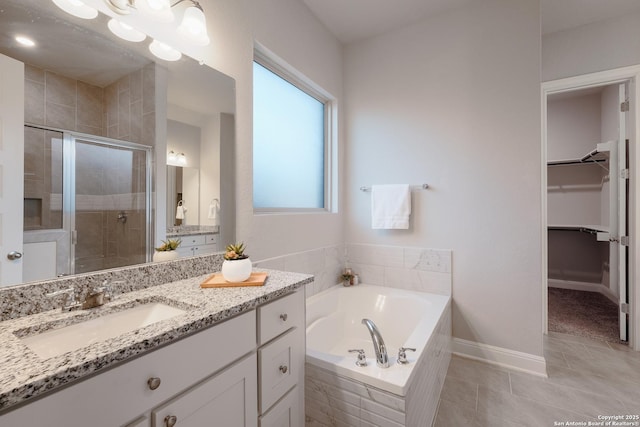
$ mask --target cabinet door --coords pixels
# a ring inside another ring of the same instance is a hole
[[[222,372],[204,381],[188,390],[166,404],[152,411],[152,422],[155,427],[202,427],[213,426],[236,427],[257,427],[257,387],[256,354],[251,355]]]
[[[138,418],[125,426],[123,427],[149,427],[150,425],[150,421],[148,417],[146,416],[140,416],[142,417]]]
[[[260,418],[260,427],[295,427],[304,425],[303,416],[300,403],[300,396],[298,392],[299,387],[294,387],[287,395],[263,416]]]

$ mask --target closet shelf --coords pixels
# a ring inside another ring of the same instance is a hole
[[[609,235],[609,227],[600,225],[548,225],[548,230],[573,231],[575,231],[597,235],[604,237],[603,234]]]
[[[552,161],[548,161],[546,165],[550,166],[570,165],[577,164],[583,164],[604,163],[609,161],[609,157],[612,145],[613,145],[614,141],[610,141],[606,142],[597,144],[596,148],[591,151],[580,158],[576,159],[558,160]]]

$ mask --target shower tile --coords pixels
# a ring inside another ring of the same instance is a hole
[[[142,143],[143,124],[142,109],[142,100],[131,103],[131,108],[130,131],[130,141],[137,143]]]
[[[107,127],[117,126],[118,120],[118,99],[117,82],[104,88],[104,102],[105,104],[103,108],[107,115],[107,119],[106,124]]]
[[[130,75],[125,75],[117,81],[117,88],[119,93],[126,92],[130,91]]]
[[[45,124],[52,127],[75,130],[76,125],[75,116],[75,107],[65,106],[47,101],[45,105]]]
[[[130,73],[129,79],[131,98],[131,102],[142,102],[143,73],[142,69]]]
[[[124,139],[128,137],[130,133],[131,114],[130,107],[131,109],[130,100],[130,93],[127,91],[121,91],[118,95],[118,137]]]
[[[100,136],[107,136],[103,134],[103,128],[101,127],[96,127],[80,124],[78,124],[75,129],[79,132]]]
[[[45,84],[45,71],[42,69],[29,64],[25,64],[25,79],[33,82]]]
[[[451,275],[447,273],[441,273],[426,271],[411,270],[396,268],[387,268],[384,269],[384,285],[407,290],[414,290],[422,292],[428,292],[443,295],[451,295]]]
[[[75,110],[77,105],[76,100],[77,84],[76,80],[47,71],[45,73],[45,91],[47,103],[52,103],[61,105],[71,107]]]
[[[358,263],[362,263],[390,267],[403,267],[404,263],[403,258],[403,248],[399,247],[375,245],[352,244],[348,244],[347,249],[347,258],[349,262]]]
[[[155,99],[156,75],[155,64],[151,63],[143,68],[142,73],[142,90],[143,110],[143,114],[151,113],[155,113]]]
[[[77,106],[78,104],[77,118],[78,126],[82,125],[97,128],[102,128],[103,126],[102,120],[104,100],[104,92],[102,88],[79,81],[77,85]]]
[[[45,84],[36,82],[29,80],[25,80],[25,121],[34,124],[44,124],[45,120]]]
[[[155,128],[156,120],[154,111],[150,113],[144,113],[142,122],[143,124],[142,129],[143,127],[142,139],[141,144],[148,145],[154,147],[155,145],[155,136],[156,138]]]

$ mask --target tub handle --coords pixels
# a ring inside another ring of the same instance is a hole
[[[351,349],[347,352],[354,353],[358,353],[357,359],[355,363],[356,363],[356,365],[360,367],[364,367],[367,366],[367,362],[365,352],[363,349]]]
[[[410,351],[415,352],[417,348],[410,348],[400,347],[399,349],[397,361],[398,364],[406,364],[410,363],[406,356],[406,351]]]

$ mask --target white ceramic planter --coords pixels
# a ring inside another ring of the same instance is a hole
[[[174,260],[180,257],[177,251],[173,250],[174,251],[155,251],[152,258],[153,262],[158,262]]]
[[[225,280],[229,282],[242,282],[246,280],[250,277],[252,270],[252,264],[250,258],[244,258],[246,259],[230,260],[224,260],[222,266],[221,272]]]

